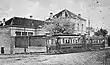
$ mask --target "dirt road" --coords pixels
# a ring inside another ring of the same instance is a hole
[[[35,54],[29,55],[31,54],[23,55],[25,54],[19,55],[21,54],[17,55],[0,55],[0,65],[104,65],[104,51],[91,51],[93,52],[88,52],[74,53],[66,54],[52,55],[41,55]]]

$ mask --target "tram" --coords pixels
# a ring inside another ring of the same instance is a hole
[[[105,47],[105,39],[103,37],[95,36],[89,37],[91,36],[88,37],[80,35],[54,35],[50,37],[47,41],[47,53],[51,53],[54,54],[59,53],[63,53],[78,52],[91,50],[104,49]]]

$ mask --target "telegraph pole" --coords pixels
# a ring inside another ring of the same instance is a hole
[[[26,45],[25,36],[24,34],[24,44]],[[26,46],[24,48],[24,52],[26,55]],[[25,26],[24,28],[24,33],[25,31]]]

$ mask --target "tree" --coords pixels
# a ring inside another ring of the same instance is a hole
[[[100,36],[101,35],[105,37],[107,35],[108,31],[106,29],[102,29],[102,28],[96,32],[95,33],[96,36]]]
[[[60,19],[62,20],[54,20],[54,23],[52,24],[45,25],[45,29],[53,34],[72,34],[74,31],[75,25],[76,24],[68,20],[64,20]]]

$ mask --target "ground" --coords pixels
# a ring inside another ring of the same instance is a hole
[[[84,52],[76,53],[62,54],[54,55],[50,55],[40,54],[42,55],[38,54],[25,54],[11,55],[0,55],[0,65],[104,65],[105,61],[105,51],[94,51],[90,52]]]

